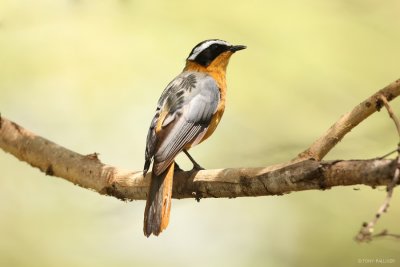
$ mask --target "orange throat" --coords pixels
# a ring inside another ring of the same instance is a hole
[[[220,101],[217,107],[217,109],[204,136],[200,142],[206,140],[214,131],[218,125],[224,112],[225,107],[226,91],[226,69],[230,58],[233,53],[228,51],[221,54],[216,58],[215,58],[211,64],[205,67],[193,61],[187,61],[185,66],[184,71],[197,71],[206,73],[213,77],[217,84],[220,92]]]

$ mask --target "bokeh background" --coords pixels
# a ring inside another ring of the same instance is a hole
[[[213,137],[191,152],[202,165],[209,168],[264,166],[289,160],[308,146],[344,113],[382,87],[399,78],[400,34],[399,1],[355,0],[329,1],[312,0],[266,1],[257,0],[239,1],[162,1],[108,0],[100,1],[70,0],[59,1],[39,0],[31,1],[1,0],[0,5],[0,111],[2,115],[55,142],[83,154],[98,152],[103,162],[134,170],[142,169],[146,135],[159,95],[169,81],[182,70],[185,60],[193,46],[204,39],[221,38],[235,44],[245,44],[249,48],[234,55],[228,69],[228,105],[222,122]],[[353,239],[363,221],[370,220],[385,196],[384,188],[373,189],[362,186],[293,193],[285,196],[230,199],[174,200],[169,228],[158,238],[144,238],[142,231],[144,201],[124,202],[77,187],[61,179],[47,176],[0,150],[0,266],[232,266],[371,266],[383,264],[362,264],[363,260],[389,260],[386,266],[400,266],[400,242],[382,238],[369,244],[356,244]],[[393,124],[384,111],[372,116],[354,129],[325,159],[361,159],[377,157],[395,148],[398,140]],[[377,230],[387,229],[399,233],[400,202],[397,189],[391,208],[378,223]],[[185,169],[192,166],[183,156],[177,160]],[[392,105],[399,115],[399,101],[395,100]]]

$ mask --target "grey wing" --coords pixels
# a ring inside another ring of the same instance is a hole
[[[154,165],[153,170],[157,175],[161,173],[171,164],[175,157],[186,145],[191,143],[198,137],[205,134],[212,118],[216,111],[220,98],[219,88],[213,78],[207,74],[194,72],[184,72],[174,80],[161,96],[159,103],[160,111],[154,118],[152,124],[154,124],[153,130],[149,130],[148,140],[149,156],[154,155]],[[162,125],[161,129],[157,133],[155,129],[158,123]],[[160,119],[163,110],[167,110],[167,115]]]
[[[158,101],[156,111],[149,128],[147,137],[145,155],[145,163],[143,172],[145,176],[150,166],[152,160],[155,153],[158,138],[156,134],[156,127],[159,120],[160,119],[160,114],[167,108],[167,104],[171,106],[172,105],[176,109],[182,105],[183,101],[182,97],[184,92],[183,92],[181,84],[185,77],[181,74],[168,84],[164,90]],[[167,122],[173,119],[174,110],[166,110],[171,114],[168,118]],[[165,118],[161,118],[161,119],[165,120]]]
[[[157,139],[156,137],[155,130],[156,124],[159,117],[159,108],[157,107],[156,113],[153,119],[149,128],[147,137],[145,153],[145,162],[144,166],[143,175],[145,176],[149,169],[152,159],[154,155],[154,152]]]

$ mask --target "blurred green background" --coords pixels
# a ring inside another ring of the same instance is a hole
[[[248,49],[234,55],[228,69],[228,104],[223,120],[213,137],[192,151],[193,156],[206,168],[264,166],[289,160],[304,149],[342,115],[377,90],[399,78],[400,36],[400,1],[354,0],[330,1],[262,1],[258,0],[238,1],[129,1],[40,0],[30,1],[1,0],[0,6],[0,111],[2,115],[51,140],[83,154],[98,152],[103,162],[134,170],[142,170],[147,130],[160,94],[169,81],[182,70],[185,60],[193,46],[204,39],[220,38],[235,44],[247,45]],[[352,187],[294,193],[285,196],[230,199],[174,200],[169,228],[158,238],[144,238],[142,231],[144,200],[126,203],[80,188],[60,179],[48,176],[0,151],[0,266],[232,266],[371,266],[383,264],[361,264],[361,260],[392,259],[390,266],[400,266],[399,242],[382,238],[369,244],[356,244],[353,239],[363,221],[370,220],[385,196],[384,188]],[[395,148],[398,139],[392,122],[384,111],[375,114],[355,129],[328,155],[327,159],[376,158]],[[389,213],[378,222],[377,231],[387,228],[399,233],[400,204],[397,189]],[[185,168],[191,167],[186,158],[180,156],[177,161]],[[400,114],[399,101],[395,100],[392,105]]]

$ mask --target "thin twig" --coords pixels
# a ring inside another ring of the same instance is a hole
[[[400,139],[400,122],[398,118],[395,114],[388,101],[386,97],[382,94],[380,97],[380,98],[385,106],[388,112],[390,117],[391,117],[394,122]]]
[[[384,201],[379,208],[373,219],[368,223],[363,223],[361,230],[359,232],[355,238],[358,242],[367,242],[371,241],[374,237],[391,236],[399,236],[395,234],[389,234],[387,230],[385,230],[378,234],[374,235],[373,236],[374,228],[378,221],[381,217],[383,213],[386,213],[389,207],[393,194],[394,187],[398,184],[399,180],[400,169],[400,141],[397,149],[398,155],[396,160],[397,164],[393,177],[392,181],[387,185],[387,195]],[[394,121],[400,140],[400,123],[397,117],[394,113],[385,96],[381,95],[379,99],[383,102],[388,112],[390,117]]]
[[[390,233],[386,229],[377,234],[373,235],[372,234],[372,239],[382,237],[389,237],[393,238],[397,240],[400,240],[400,234],[396,234]]]
[[[397,153],[398,149],[396,147],[396,149],[391,151],[387,153],[382,156],[378,157],[378,159],[384,159],[391,155],[395,153]]]
[[[399,139],[397,150],[398,154],[397,159],[397,167],[395,171],[393,181],[387,186],[388,196],[390,192],[390,196],[391,196],[393,189],[397,184],[399,180],[399,176],[400,172],[399,167],[400,169],[400,122],[398,118],[395,114],[389,103],[384,95],[381,95],[380,98],[383,102],[386,108],[396,127],[398,133]]]

